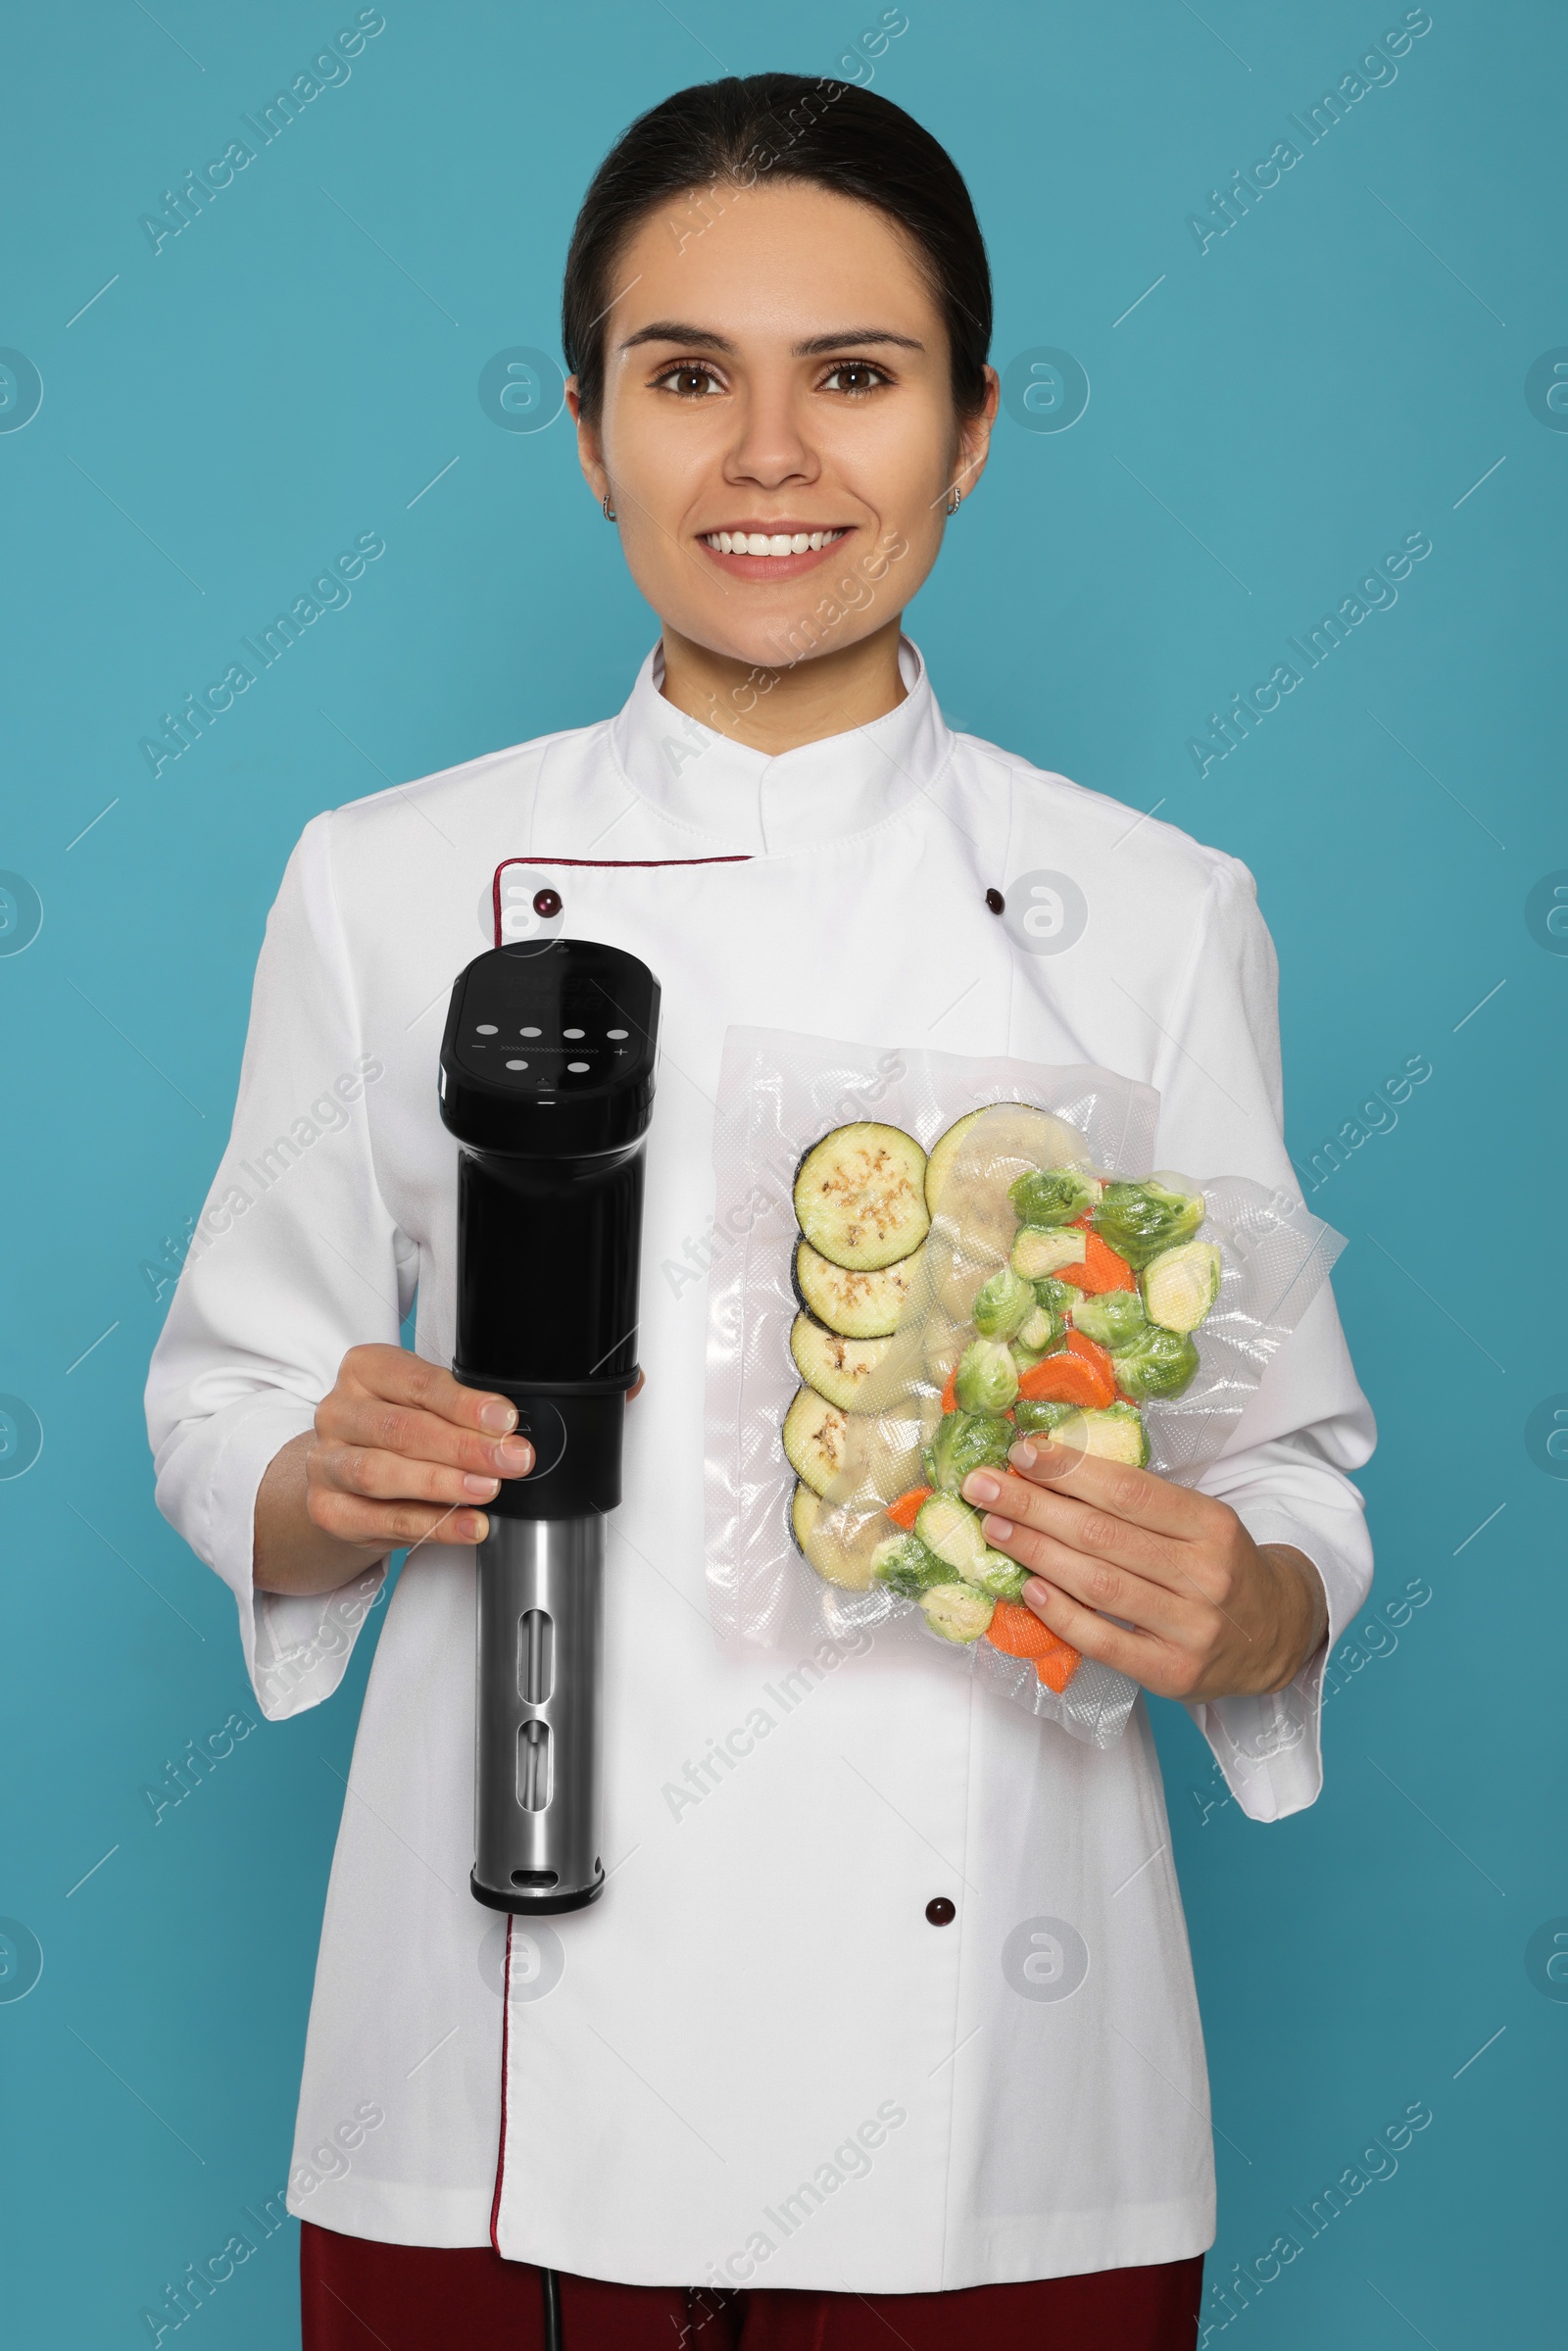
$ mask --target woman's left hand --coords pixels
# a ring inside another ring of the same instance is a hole
[[[976,1470],[963,1481],[963,1498],[983,1507],[985,1540],[1033,1572],[1023,1600],[1048,1628],[1085,1654],[1122,1671],[1155,1693],[1194,1703],[1235,1694],[1277,1691],[1290,1683],[1320,1644],[1328,1627],[1323,1585],[1309,1559],[1289,1545],[1257,1545],[1228,1504],[1147,1472],[1076,1452],[1040,1439],[1021,1440],[1009,1449],[1010,1471]]]

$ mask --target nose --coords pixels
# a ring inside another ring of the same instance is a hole
[[[753,384],[745,394],[739,408],[736,437],[727,455],[724,469],[726,482],[736,485],[750,483],[773,491],[789,483],[809,484],[817,480],[821,468],[792,385]]]

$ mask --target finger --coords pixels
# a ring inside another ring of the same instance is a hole
[[[1129,1620],[1136,1627],[1165,1641],[1179,1640],[1193,1631],[1196,1609],[1164,1586],[1095,1556],[1085,1555],[1049,1533],[1039,1533],[988,1512],[981,1521],[987,1542],[1083,1605],[1106,1615]]]
[[[1053,1584],[1035,1578],[1025,1588],[1023,1598],[1034,1614],[1051,1630],[1085,1655],[1111,1667],[1150,1688],[1158,1690],[1170,1652],[1167,1644],[1146,1634],[1126,1632],[1096,1611],[1082,1605]]]
[[[312,1483],[377,1501],[419,1500],[457,1506],[481,1504],[495,1499],[501,1482],[496,1477],[466,1472],[371,1448],[321,1445],[312,1448],[307,1471]]]
[[[328,1487],[313,1489],[309,1502],[311,1520],[324,1532],[352,1543],[375,1548],[382,1554],[393,1548],[412,1547],[431,1539],[454,1544],[475,1544],[486,1540],[490,1522],[483,1510],[443,1508],[416,1501],[378,1502]]]
[[[336,1445],[375,1448],[415,1461],[433,1462],[458,1470],[498,1477],[514,1477],[526,1474],[534,1465],[534,1447],[528,1439],[517,1435],[496,1437],[458,1427],[420,1408],[396,1404],[376,1396],[333,1391],[317,1413],[317,1436]]]
[[[627,1392],[626,1400],[629,1401],[640,1394],[646,1383],[646,1374],[639,1368],[634,1382]]]
[[[379,1345],[368,1345],[352,1348],[343,1360],[339,1376],[357,1385],[367,1393],[396,1403],[416,1405],[458,1426],[503,1435],[516,1427],[516,1407],[504,1396],[462,1384],[449,1371],[408,1350]]]
[[[1066,1493],[1156,1533],[1194,1541],[1203,1529],[1210,1509],[1210,1498],[1151,1472],[1099,1457],[1073,1446],[1054,1445],[1043,1437],[1024,1438],[1009,1448],[1009,1465],[1033,1482]]]
[[[1190,1547],[1116,1515],[1111,1511],[995,1469],[972,1471],[962,1485],[963,1497],[1020,1525],[1053,1536],[1074,1548],[1174,1587],[1190,1580],[1190,1563],[1180,1555]]]

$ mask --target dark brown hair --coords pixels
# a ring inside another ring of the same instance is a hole
[[[763,177],[810,182],[880,209],[913,239],[948,330],[955,407],[962,417],[976,414],[985,396],[984,368],[992,327],[992,288],[985,246],[964,179],[942,145],[900,106],[852,82],[769,73],[692,85],[643,114],[623,132],[596,171],[576,220],[565,269],[563,298],[563,348],[589,418],[597,417],[603,397],[605,318],[612,304],[614,261],[648,212],[679,195],[714,185],[713,217],[726,201],[726,187],[750,188]],[[693,232],[705,223],[701,210],[693,209]]]

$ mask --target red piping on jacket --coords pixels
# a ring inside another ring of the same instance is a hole
[[[513,1914],[508,1913],[506,1946],[503,1976],[503,2021],[500,2140],[490,2225],[491,2243],[499,2256],[501,2251],[497,2231],[503,2188],[507,2139],[509,2040],[510,2036],[510,1976],[512,1951]]]
[[[495,947],[499,948],[505,944],[501,934],[501,876],[512,865],[539,866],[548,865],[610,868],[647,868],[701,865],[717,862],[751,861],[750,853],[729,853],[724,855],[688,858],[655,859],[598,859],[577,857],[520,857],[504,859],[496,869],[492,887]]]

